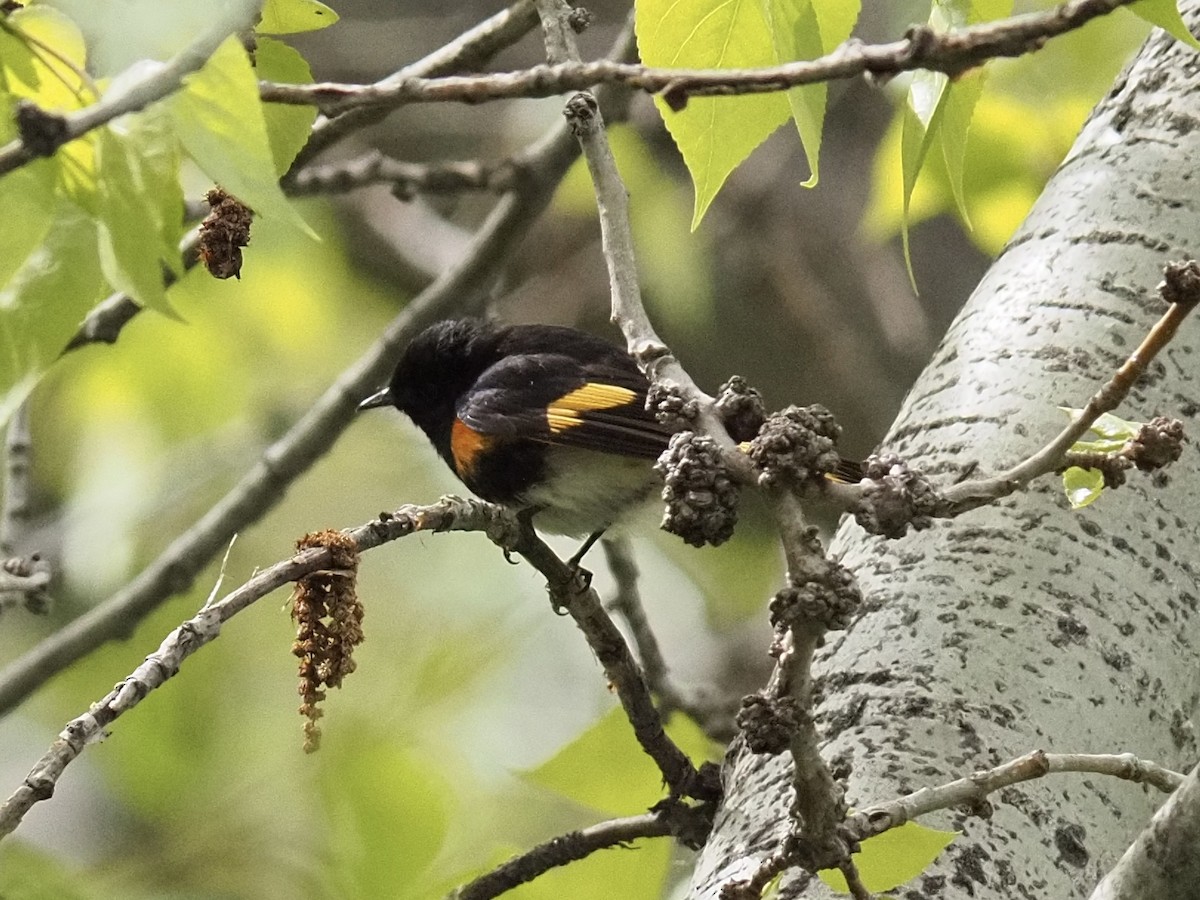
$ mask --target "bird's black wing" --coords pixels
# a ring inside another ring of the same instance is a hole
[[[458,420],[471,432],[488,440],[532,440],[546,444],[579,447],[625,456],[655,458],[666,448],[671,433],[645,410],[647,382],[632,362],[617,349],[602,344],[610,352],[593,354],[548,352],[519,352],[505,357],[485,371],[460,401],[456,410]]]

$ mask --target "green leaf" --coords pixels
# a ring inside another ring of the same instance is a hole
[[[1013,5],[1013,0],[970,0],[970,9],[967,21],[971,23],[986,22],[1008,17],[1012,13]]]
[[[53,196],[56,176],[56,162],[48,159],[34,161],[0,178],[0,244],[4,249],[0,256],[0,285],[4,285],[28,256],[41,242],[50,228],[54,218]],[[0,125],[0,143],[5,143],[11,136],[6,117]],[[0,116],[9,109],[8,105],[0,102]]]
[[[662,777],[650,757],[644,753],[635,738],[623,710],[615,706],[597,722],[545,763],[524,774],[526,780],[607,814],[629,814],[644,810],[662,798]],[[677,715],[668,723],[667,732],[683,751],[694,759],[713,758],[719,751],[690,719]]]
[[[368,726],[357,729],[353,740],[328,737],[318,755],[326,821],[336,824],[328,830],[330,876],[337,884],[332,896],[409,898],[429,896],[430,866],[444,843],[450,823],[450,809],[455,789],[435,763],[395,743],[395,739]]]
[[[1143,427],[1144,423],[1125,420],[1110,413],[1102,413],[1090,427],[1089,431],[1109,440],[1123,442],[1134,439]],[[1061,406],[1057,407],[1065,413],[1074,421],[1083,414],[1083,410]]]
[[[288,222],[317,238],[279,188],[274,157],[268,137],[256,76],[238,39],[230,36],[203,68],[185,79],[186,89],[166,101],[176,129],[185,149],[205,173],[227,191],[249,206],[258,214]]]
[[[76,873],[53,856],[13,840],[8,840],[0,851],[0,896],[8,900],[84,900],[97,896],[88,886],[89,876],[82,872]]]
[[[296,33],[322,29],[335,24],[339,19],[338,14],[328,6],[315,0],[267,0],[263,9],[261,20],[256,29],[259,33],[272,34]]]
[[[281,104],[264,104],[263,112],[276,172],[280,176],[287,172],[296,156],[306,143],[317,115],[315,107]],[[307,84],[312,82],[311,68],[299,52],[283,42],[267,37],[259,37],[255,56],[256,62],[255,69],[260,79],[289,84]]]
[[[38,75],[31,47],[5,20],[0,19],[0,87],[7,91],[12,91],[22,86],[36,86]]]
[[[902,112],[901,157],[902,179],[902,204],[901,233],[903,254],[911,284],[917,291],[915,275],[912,266],[909,237],[909,214],[912,195],[920,172],[936,133],[942,107],[941,101],[949,80],[944,74],[922,70],[915,73]]]
[[[101,268],[112,287],[129,295],[140,304],[174,316],[165,296],[164,267],[179,270],[178,242],[182,228],[183,198],[179,178],[179,145],[160,114],[126,118],[121,128],[115,125],[100,129],[98,136],[98,192],[99,244]]]
[[[4,422],[32,388],[38,376],[56,359],[86,313],[105,292],[98,259],[96,225],[81,209],[66,201],[60,201],[54,213],[53,223],[40,243],[0,289],[0,422]]]
[[[2,25],[5,39],[0,45],[0,56],[9,88],[15,95],[35,100],[41,108],[53,110],[75,110],[92,98],[80,96],[86,90],[76,70],[82,70],[86,62],[86,49],[84,39],[78,27],[63,13],[44,4],[16,10],[4,19]],[[14,40],[20,44],[19,49],[13,45]],[[53,54],[43,48],[50,47]]]
[[[1103,413],[1091,426],[1089,430],[1107,439],[1124,441],[1131,440],[1136,437],[1143,427],[1144,423],[1125,420],[1110,413]]]
[[[950,186],[958,212],[967,227],[971,227],[964,190],[965,159],[969,130],[975,108],[983,89],[987,71],[982,68],[966,74],[948,85],[942,100],[943,109],[939,134],[939,140]]]
[[[1153,25],[1162,29],[1180,41],[1196,49],[1200,49],[1200,42],[1189,31],[1179,12],[1176,0],[1140,0],[1126,7],[1133,13]]]
[[[1104,488],[1104,478],[1101,470],[1070,467],[1063,474],[1063,485],[1066,496],[1073,509],[1079,509],[1089,505],[1099,498]]]
[[[764,13],[779,62],[813,58],[830,51],[848,38],[860,11],[859,0],[763,0]],[[821,83],[793,88],[786,92],[797,129],[806,154],[810,175],[804,186],[811,187],[817,184],[819,176],[819,157],[827,99],[827,84]]]
[[[641,58],[649,66],[719,68],[770,66],[776,62],[771,36],[757,0],[642,0],[636,4],[636,25]],[[767,93],[730,97],[691,97],[685,109],[674,113],[662,99],[655,99],[667,128],[684,158],[696,189],[692,228],[696,228],[727,177],[755,148],[791,116],[789,101],[781,94]]]
[[[869,892],[878,893],[889,890],[917,878],[955,838],[958,832],[933,829],[914,822],[909,822],[861,842],[861,850],[853,857],[864,885]],[[842,893],[849,893],[849,888],[840,871],[825,870],[818,873],[819,878],[833,889]]]

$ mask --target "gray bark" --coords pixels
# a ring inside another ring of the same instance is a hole
[[[1185,782],[1158,811],[1151,822],[1114,868],[1097,887],[1089,900],[1156,900],[1169,897],[1175,900],[1191,900],[1200,896],[1200,767],[1194,768]]]
[[[1070,511],[1056,479],[1045,479],[1023,494],[894,542],[865,535],[853,522],[842,526],[832,548],[857,575],[867,603],[848,632],[834,634],[817,665],[824,698],[817,709],[826,759],[852,766],[847,800],[857,807],[986,768],[1030,750],[1131,753],[1185,770],[1198,758],[1194,722],[1200,698],[1197,567],[1193,560],[1200,523],[1200,467],[1193,443],[1159,484],[1135,472],[1127,485],[1084,511]],[[909,396],[884,445],[948,484],[971,462],[992,473],[1030,454],[1066,424],[1058,405],[1078,407],[1109,377],[1165,308],[1155,290],[1164,262],[1200,253],[1200,56],[1156,32],[1093,115],[1032,213],[975,291]],[[957,812],[930,823],[964,833],[920,878],[897,891],[904,898],[1085,898],[1143,827],[1162,799],[1133,784],[1067,774],[1022,785],[993,797],[995,812],[987,821]],[[757,757],[736,746],[726,763],[727,798],[693,875],[691,897],[716,900],[720,886],[774,850],[786,830],[790,757]],[[1181,418],[1197,440],[1200,321],[1190,321],[1117,413],[1142,422],[1159,413]],[[823,885],[785,878],[782,897],[828,895]],[[1186,0],[1185,19],[1196,21],[1200,0]]]

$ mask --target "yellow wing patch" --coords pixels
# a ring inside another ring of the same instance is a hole
[[[617,386],[600,383],[587,383],[582,387],[568,393],[547,406],[546,415],[547,424],[552,434],[558,434],[570,428],[582,425],[585,421],[580,414],[587,411],[608,409],[626,405],[633,401],[637,396],[633,390]]]

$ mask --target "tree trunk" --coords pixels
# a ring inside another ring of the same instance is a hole
[[[1190,768],[1198,753],[1193,723],[1200,697],[1200,634],[1197,629],[1197,569],[1192,563],[1200,517],[1200,469],[1193,443],[1165,478],[1132,473],[1128,484],[1080,512],[1068,509],[1058,479],[1046,478],[1021,495],[893,542],[864,534],[853,522],[843,525],[832,548],[856,574],[866,599],[861,617],[831,640],[817,665],[824,698],[817,709],[826,759],[852,766],[846,800],[857,807],[953,779],[1030,751],[1130,752],[1174,768]],[[1165,262],[1200,253],[1200,56],[1157,31],[1096,110],[1026,222],[981,282],[909,395],[885,445],[946,484],[974,462],[982,473],[998,471],[1037,449],[1067,422],[1058,405],[1080,407],[1115,370],[1165,308],[1155,289]],[[963,833],[900,898],[1085,898],[1140,831],[1163,798],[1130,783],[1064,774],[1025,784],[993,796],[994,814],[987,820],[956,812],[931,823]],[[716,899],[722,883],[746,874],[777,846],[786,831],[791,757],[756,756],[735,745],[724,770],[728,796],[694,872],[691,897]],[[1199,409],[1200,322],[1190,320],[1117,414],[1141,422],[1161,413],[1195,423]],[[785,877],[781,897],[799,896],[808,878]],[[1185,20],[1196,21],[1200,0],[1185,0]],[[804,896],[826,896],[826,888],[815,882]]]

